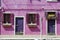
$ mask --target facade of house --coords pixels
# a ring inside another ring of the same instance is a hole
[[[41,35],[39,34],[44,35],[60,35],[60,5],[58,4],[60,4],[59,0],[1,0],[1,4],[0,13],[0,35],[16,35],[14,34],[19,35]]]

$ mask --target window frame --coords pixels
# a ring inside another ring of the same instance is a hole
[[[29,25],[30,23],[37,23],[35,21],[37,19],[35,17],[36,14],[27,14],[28,15],[28,18],[29,19],[28,22],[27,22]],[[34,16],[32,17],[32,16]],[[32,19],[33,18],[33,19]],[[35,19],[35,20],[34,19]],[[33,22],[34,21],[34,22]],[[29,23],[30,22],[30,23]]]
[[[12,13],[10,12],[3,12],[3,25],[8,26],[10,26],[14,23],[11,22],[12,20],[11,15],[12,17]],[[4,14],[10,14],[10,19],[9,22],[10,20],[9,24],[8,22],[4,23]]]
[[[11,20],[10,16],[12,15],[10,14],[3,14],[3,19],[4,17],[3,21],[4,19],[3,23],[11,23],[11,21],[9,20]]]
[[[26,14],[26,20],[28,25],[38,25],[40,23],[38,23],[39,20],[38,19],[40,18],[37,18],[38,15],[34,13],[29,13],[27,14]],[[34,23],[31,23],[30,21],[30,24],[28,19],[30,18],[27,18],[28,17],[30,16],[28,16],[29,14],[33,14],[35,19],[34,18]],[[38,20],[38,21],[37,21],[37,20]]]
[[[48,11],[49,12],[56,12],[56,17],[58,12],[57,10],[46,10],[45,13],[45,18]],[[57,22],[55,18],[55,35],[57,35],[57,23],[56,25]],[[48,23],[46,19],[46,34],[48,35],[47,31],[48,29],[47,30],[48,25],[47,27]]]

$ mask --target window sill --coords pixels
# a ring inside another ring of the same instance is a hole
[[[34,23],[31,23],[27,25],[31,26],[36,26],[38,24]]]
[[[3,23],[3,25],[7,25],[8,26],[13,24],[10,23]]]

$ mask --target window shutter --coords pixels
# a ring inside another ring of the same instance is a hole
[[[32,22],[35,23],[37,23],[39,26],[39,14],[34,14],[30,15],[32,14],[27,14],[26,17],[26,21],[28,24]]]
[[[57,24],[60,24],[60,13],[56,14],[58,15],[57,20]]]
[[[37,24],[38,26],[40,22],[39,21],[39,15],[38,13],[36,18],[37,18],[36,22],[37,20]]]
[[[4,23],[4,13],[2,16],[2,23]]]
[[[2,12],[0,12],[0,22],[2,22]]]
[[[11,17],[10,21],[11,20],[12,25],[14,25],[14,14],[11,14],[10,19]]]
[[[34,14],[33,17],[34,15],[33,20],[33,22],[36,23],[36,16],[38,15]]]
[[[26,19],[27,25],[29,22],[29,16],[30,15],[26,14]]]

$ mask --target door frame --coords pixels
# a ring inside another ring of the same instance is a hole
[[[22,18],[23,18],[23,35],[25,35],[25,16],[15,16],[14,19],[14,33],[16,36],[15,32],[16,24],[15,26],[16,20],[17,17]]]
[[[57,20],[55,18],[55,35],[57,35]],[[46,35],[48,35],[48,28],[47,30],[48,26],[47,25],[48,23],[46,18]],[[59,13],[55,10],[47,10],[44,12],[54,12]]]
[[[57,20],[55,20],[55,35],[57,35]],[[48,36],[48,23],[46,19],[46,33]]]

